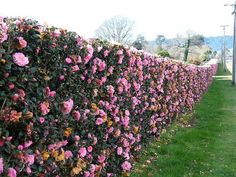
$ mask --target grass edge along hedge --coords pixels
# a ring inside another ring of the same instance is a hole
[[[144,144],[158,136],[161,129],[170,123],[177,116],[187,110],[191,110],[193,105],[207,89],[212,80],[212,76],[216,70],[216,63],[204,68],[185,64],[161,58],[157,58],[149,53],[124,46],[112,44],[96,39],[87,41],[83,39],[75,33],[53,27],[45,27],[30,19],[4,18],[0,17],[0,175],[5,176],[58,176],[115,176],[119,174],[127,175],[132,168],[132,164]]]

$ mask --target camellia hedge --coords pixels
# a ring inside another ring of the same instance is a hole
[[[160,130],[165,127],[177,116],[187,110],[191,110],[193,105],[206,90],[212,79],[217,66],[205,67],[198,67],[155,57],[147,53],[123,46],[111,44],[98,40],[86,41],[75,33],[53,27],[49,28],[40,25],[34,21],[27,19],[0,18],[0,175],[13,177],[18,176],[58,176],[62,177],[69,176],[114,176],[122,173],[126,176],[132,168],[132,164],[145,143],[159,136]]]

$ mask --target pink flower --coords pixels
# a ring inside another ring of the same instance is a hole
[[[121,166],[123,171],[130,171],[132,167],[132,166],[128,161],[124,161],[126,162],[123,162]]]
[[[39,109],[42,115],[44,115],[48,114],[50,110],[49,107],[49,103],[46,101],[43,102],[39,104]]]
[[[84,176],[82,177],[89,177],[90,176],[90,172],[88,171],[84,171]]]
[[[26,47],[27,46],[27,42],[22,38],[24,37],[17,37],[17,38],[19,42],[19,49],[22,49]]]
[[[28,166],[27,165],[26,170],[27,174],[31,174],[32,172],[30,167]]]
[[[106,65],[105,61],[100,61],[98,64],[99,69],[98,67],[98,69],[100,72],[104,70],[105,70]]]
[[[16,86],[12,83],[10,81],[7,85],[9,89],[10,90],[11,90]]]
[[[118,50],[116,54],[118,55],[122,55],[123,54],[123,50]]]
[[[76,135],[75,134],[74,139],[75,141],[79,141],[80,140],[80,136]]]
[[[0,147],[2,147],[5,143],[6,142],[2,139],[0,139]]]
[[[92,152],[93,148],[94,147],[90,146],[88,148],[87,146],[87,151],[90,152]]]
[[[8,28],[7,24],[3,22],[3,19],[5,18],[1,17],[0,18],[0,43],[2,43],[6,40],[7,40],[8,37],[7,32],[8,32]]]
[[[100,47],[97,47],[97,52],[100,52],[101,51],[103,47],[102,46],[98,46]]]
[[[119,56],[118,63],[118,64],[122,64],[124,56]]]
[[[92,55],[93,53],[93,47],[91,45],[87,45],[87,52]]]
[[[64,80],[65,79],[64,75],[60,75],[59,80]]]
[[[58,37],[62,34],[61,33],[59,29],[55,29],[52,34],[53,37]]]
[[[79,156],[83,158],[84,157],[86,156],[87,152],[87,151],[85,147],[81,147],[79,150]]]
[[[4,173],[3,172],[3,166],[4,166],[3,162],[3,158],[0,158],[0,174]]]
[[[39,117],[39,121],[42,125],[44,123],[45,119],[44,117]]]
[[[29,155],[27,154],[24,158],[26,164],[30,165],[29,166],[33,164],[34,162],[34,155]]]
[[[106,49],[104,52],[104,57],[107,57],[109,53],[108,49],[107,51]]]
[[[17,89],[17,92],[21,98],[22,100],[25,96],[25,93],[23,89]]]
[[[108,69],[108,71],[111,75],[113,73],[113,69],[114,69],[111,65]]]
[[[55,91],[51,91],[49,87],[48,87],[44,88],[43,92],[44,90],[44,95],[47,97],[54,97],[56,93]]]
[[[95,74],[97,70],[97,66],[95,65],[93,65],[92,68],[92,73]]]
[[[67,57],[65,60],[66,62],[66,64],[68,64],[72,63],[72,60],[71,59]]]
[[[103,123],[103,119],[101,118],[97,118],[96,121],[96,125],[101,125]]]
[[[23,150],[23,146],[21,145],[19,145],[17,146],[18,150],[22,151]]]
[[[117,149],[117,153],[118,155],[122,155],[123,151],[122,147],[118,147]]]
[[[93,55],[89,54],[85,56],[84,60],[84,64],[87,64],[92,57],[92,56]]]
[[[11,99],[15,102],[18,100],[19,96],[19,94],[13,94],[15,95],[11,96]]]
[[[105,156],[103,155],[99,155],[98,157],[98,161],[99,163],[103,163],[105,160]]]
[[[16,65],[20,66],[24,66],[28,64],[29,62],[28,58],[26,57],[25,56],[23,53],[16,52],[18,53],[13,54],[13,61]]]
[[[72,113],[72,117],[77,121],[79,121],[81,116],[80,112],[78,111],[73,111]]]
[[[74,65],[76,66],[72,66],[71,69],[73,73],[79,70],[79,69],[78,65]]]
[[[24,142],[23,147],[26,148],[30,147],[33,143],[31,140],[30,141]]]
[[[77,45],[81,45],[82,44],[82,40],[81,37],[79,37],[76,39]]]
[[[71,151],[70,150],[66,150],[68,151],[65,151],[64,156],[65,154],[65,159],[69,159],[69,158],[73,157],[73,155]]]
[[[71,111],[73,107],[73,100],[71,99],[67,100],[69,101],[65,101],[61,104],[60,108],[60,111],[64,114],[69,114]]]
[[[17,175],[16,170],[13,168],[9,168],[8,171],[7,176],[10,177],[16,177]]]

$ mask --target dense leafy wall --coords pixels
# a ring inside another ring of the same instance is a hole
[[[0,18],[0,25],[0,155],[0,174],[11,176],[73,176],[92,176],[97,175],[110,176],[122,173],[128,173],[131,169],[135,158],[144,143],[158,136],[161,129],[171,122],[175,117],[184,112],[191,109],[193,105],[206,90],[211,81],[216,68],[214,64],[209,67],[197,67],[155,57],[147,53],[123,46],[110,44],[99,40],[86,41],[74,33],[61,29],[41,27],[37,22],[26,19],[6,19]]]

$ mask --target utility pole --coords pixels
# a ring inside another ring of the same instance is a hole
[[[220,58],[222,58],[223,68],[224,72],[226,72],[226,51],[225,36],[225,30],[228,25],[221,25],[220,27],[224,28],[223,29],[223,33],[222,48],[222,55],[221,53],[222,57]]]
[[[236,86],[236,0],[235,1],[235,3],[233,4],[225,4],[225,6],[230,6],[234,7],[234,10],[232,14],[234,15],[234,28],[233,43],[233,57],[232,72],[232,85],[235,86]]]

